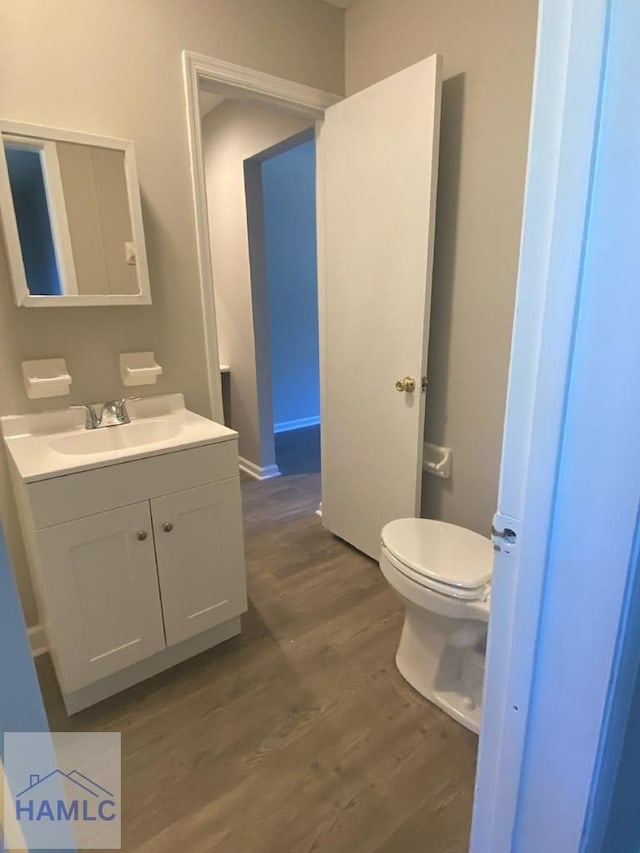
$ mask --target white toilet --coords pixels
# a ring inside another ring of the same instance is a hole
[[[396,658],[398,669],[406,680],[421,694],[476,734],[480,728],[486,639],[488,625],[493,558],[493,547],[490,540],[476,533],[458,526],[429,519],[408,518],[391,521],[382,529],[380,566],[385,577],[404,602],[406,615]]]

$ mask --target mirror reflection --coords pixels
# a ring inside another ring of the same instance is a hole
[[[131,301],[149,302],[141,218],[136,216],[139,205],[138,186],[132,186],[126,158],[133,157],[132,149],[6,132],[2,134],[7,190],[2,200],[2,216],[7,243],[18,242],[9,253],[18,304],[32,304],[36,301],[53,304],[51,297],[82,305],[87,299],[95,304],[127,304]]]

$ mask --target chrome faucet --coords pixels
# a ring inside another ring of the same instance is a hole
[[[121,425],[130,423],[130,418],[126,406],[127,399],[121,399],[105,402],[102,406],[99,421],[99,425],[104,427],[117,425]]]
[[[91,430],[118,425],[122,425],[130,423],[130,417],[126,407],[127,399],[122,399],[105,402],[100,408],[99,414],[92,404],[81,404],[77,406],[73,406],[70,408],[81,408],[86,411],[85,428]]]
[[[86,413],[85,424],[85,429],[97,429],[100,425],[100,419],[92,405],[88,404],[79,404],[69,407],[72,409],[84,409]]]

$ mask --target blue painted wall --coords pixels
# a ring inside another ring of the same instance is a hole
[[[16,589],[13,575],[6,552],[1,527],[0,529],[0,731],[2,735],[7,731],[48,731],[48,726],[29,645],[23,616]],[[0,754],[3,754],[3,746],[0,740]]]
[[[2,529],[0,526],[0,756],[4,757],[4,732],[48,732],[49,728],[36,675],[23,616],[4,542]],[[0,850],[4,850],[2,832],[0,827]]]
[[[277,432],[282,424],[298,421],[320,420],[316,243],[315,176],[315,141],[311,140],[263,162],[262,167],[262,185],[263,189],[273,394],[274,427]]]
[[[5,148],[9,177],[28,287],[32,295],[60,295],[62,291],[56,258],[40,154],[36,150]]]

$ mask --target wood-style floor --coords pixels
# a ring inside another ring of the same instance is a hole
[[[402,608],[374,563],[324,531],[316,515],[320,478],[312,473],[263,482],[244,481],[249,607],[241,636],[70,719],[65,715],[48,657],[38,658],[38,669],[52,730],[123,732],[123,850],[139,853],[430,853],[467,850],[477,738],[416,694],[400,677],[393,662],[402,621]]]

